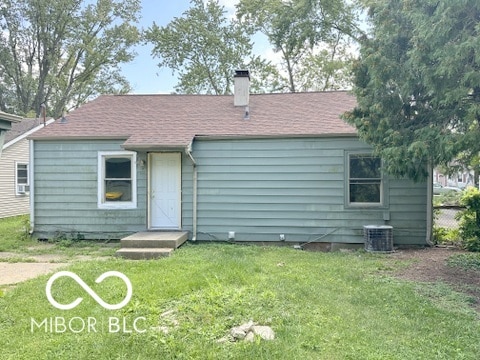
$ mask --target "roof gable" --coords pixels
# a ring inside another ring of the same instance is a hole
[[[187,146],[195,136],[260,137],[347,135],[356,135],[356,130],[339,118],[344,112],[353,109],[356,103],[354,97],[346,92],[313,92],[307,93],[256,94],[250,96],[249,110],[249,119],[245,119],[245,107],[234,107],[232,96],[194,95],[103,95],[73,111],[62,121],[58,120],[50,126],[34,134],[31,138],[38,139],[67,138],[112,138],[125,139],[124,148],[173,147]]]

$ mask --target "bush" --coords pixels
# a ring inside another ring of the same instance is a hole
[[[443,227],[436,225],[438,221],[440,214],[440,209],[433,209],[434,220],[435,220],[433,228],[433,240],[434,244],[449,244],[457,246],[461,246],[461,239],[458,228],[451,228]]]
[[[435,196],[434,197],[434,206],[457,206],[461,204],[461,199],[463,195],[463,192],[451,191]]]
[[[461,203],[466,209],[457,214],[456,218],[460,221],[459,230],[462,240],[462,244],[464,248],[470,251],[480,251],[480,192],[477,188],[469,187],[464,193],[461,199]]]
[[[433,239],[435,244],[451,244],[457,246],[462,246],[461,237],[458,229],[451,229],[443,227],[434,226],[433,231]]]

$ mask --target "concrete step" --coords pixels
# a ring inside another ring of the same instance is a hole
[[[121,239],[121,248],[170,248],[175,249],[182,245],[188,238],[188,232],[140,232]]]
[[[175,250],[172,248],[122,248],[116,251],[116,256],[122,257],[128,259],[134,260],[155,259],[163,257],[167,257]]]

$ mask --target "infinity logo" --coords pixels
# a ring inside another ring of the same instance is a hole
[[[60,304],[52,297],[51,290],[52,286],[55,280],[61,277],[69,277],[76,281],[96,302],[106,309],[111,310],[115,310],[120,309],[126,305],[130,301],[132,294],[132,285],[129,279],[124,274],[117,271],[108,271],[99,276],[95,281],[96,283],[100,283],[105,279],[109,277],[117,277],[122,279],[125,283],[127,287],[127,295],[120,303],[111,305],[105,302],[75,273],[67,271],[60,271],[52,276],[48,281],[46,287],[46,296],[50,303],[55,307],[62,310],[69,310],[74,308],[82,302],[83,298],[80,297],[69,304]]]

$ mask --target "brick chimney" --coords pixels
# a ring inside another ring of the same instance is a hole
[[[249,104],[250,81],[249,70],[236,70],[234,78],[234,106],[248,106]]]

